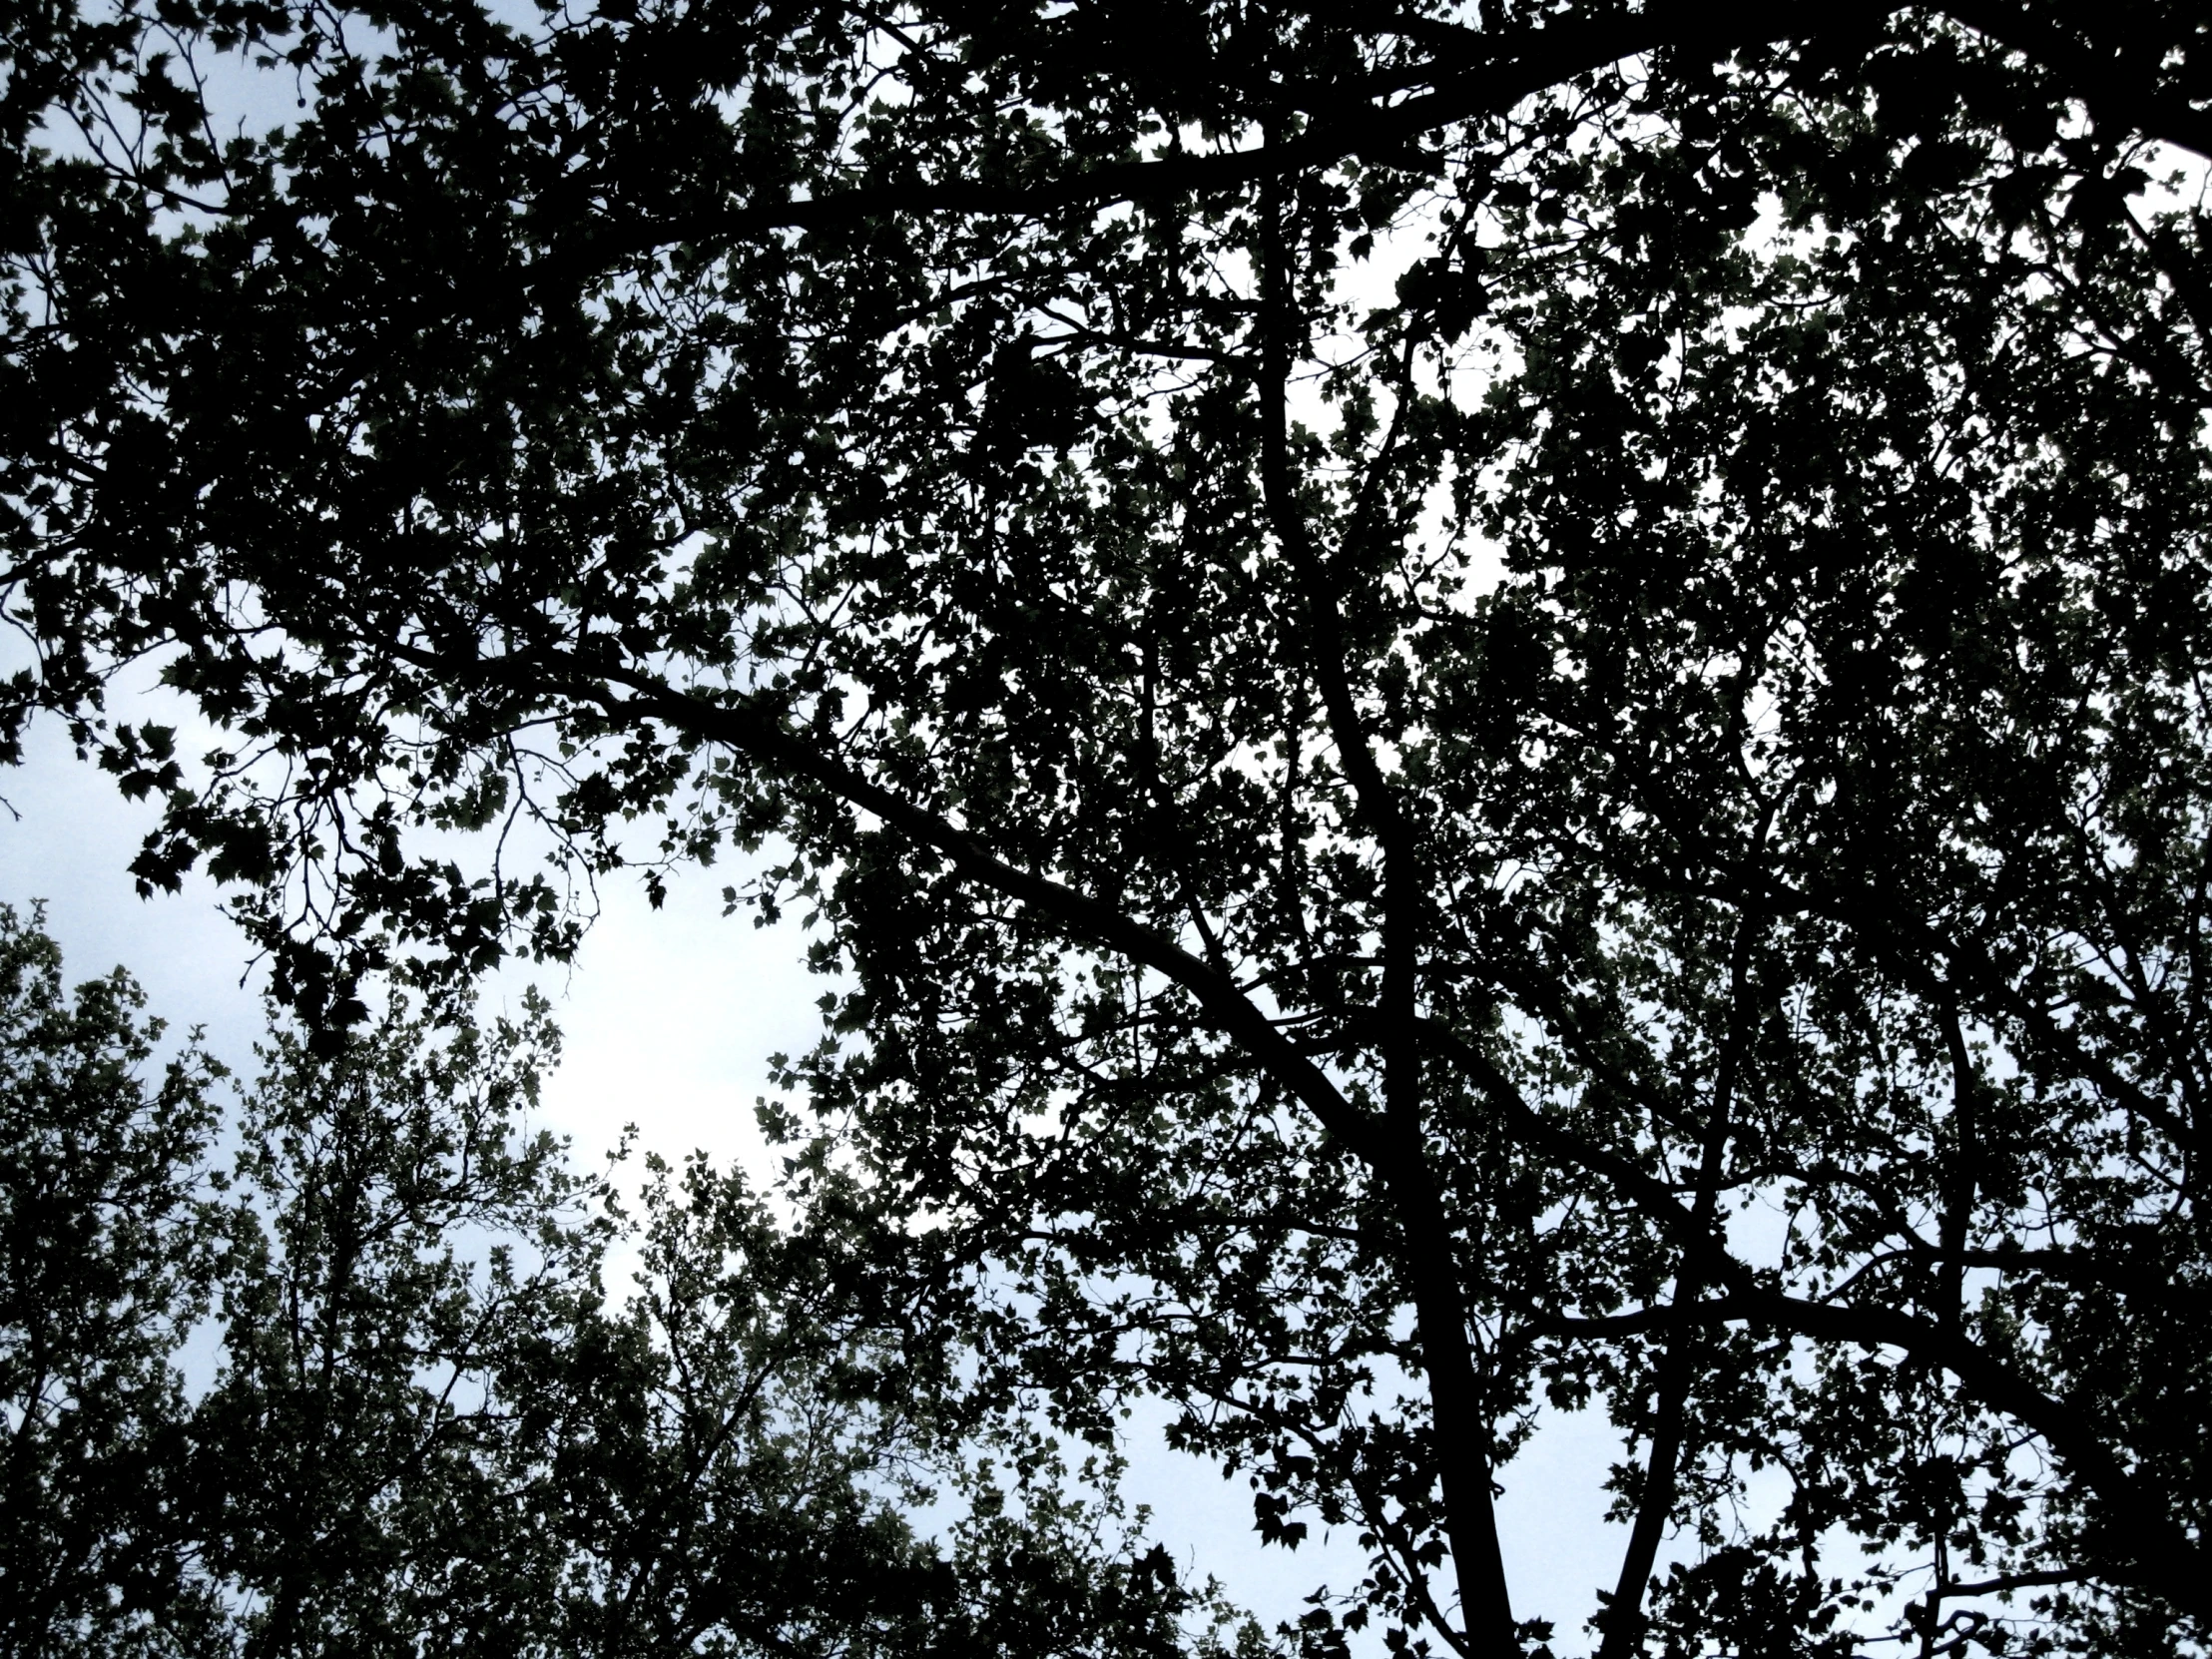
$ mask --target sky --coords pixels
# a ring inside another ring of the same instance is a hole
[[[753,1101],[769,1091],[767,1055],[809,1047],[819,1032],[824,981],[805,972],[797,923],[756,929],[748,912],[724,918],[719,894],[729,870],[678,872],[664,907],[656,912],[633,883],[610,883],[600,916],[571,967],[536,971],[564,1034],[563,1061],[542,1094],[543,1124],[570,1138],[578,1160],[596,1162],[635,1122],[640,1146],[676,1160],[697,1147],[766,1181],[777,1165],[753,1124]],[[235,1069],[249,1072],[264,1015],[244,940],[220,912],[212,883],[190,877],[180,893],[139,899],[127,868],[156,810],[124,800],[107,777],[74,757],[58,726],[34,725],[24,766],[0,777],[0,901],[22,908],[41,899],[73,980],[127,966],[176,1034],[198,1025],[212,1050]],[[1294,1616],[1317,1582],[1348,1589],[1362,1574],[1351,1540],[1317,1535],[1294,1554],[1258,1543],[1245,1482],[1159,1444],[1164,1411],[1130,1419],[1125,1497],[1153,1509],[1153,1531],[1191,1571],[1221,1577],[1231,1596],[1269,1622]],[[1509,1470],[1499,1517],[1517,1612],[1554,1618],[1570,1652],[1599,1582],[1610,1584],[1626,1529],[1603,1524],[1602,1478],[1617,1445],[1602,1423],[1576,1418],[1546,1430]],[[518,998],[525,979],[511,974],[491,995]]]

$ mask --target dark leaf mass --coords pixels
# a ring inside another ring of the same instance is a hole
[[[1177,1440],[1250,1479],[1264,1536],[1355,1536],[1368,1576],[1314,1599],[1284,1641],[1490,1656],[1582,1642],[1507,1584],[1492,1504],[1539,1419],[1588,1406],[1618,1425],[1623,1562],[1587,1638],[1600,1654],[2195,1653],[2212,1619],[2204,1160],[2208,824],[2212,19],[2178,0],[1953,4],[979,5],[884,11],[806,1],[630,0],[601,7],[20,5],[0,28],[7,323],[0,370],[0,584],[17,640],[0,739],[48,718],[165,817],[136,866],[149,891],[203,866],[228,883],[318,1063],[336,1063],[394,983],[433,998],[512,953],[568,954],[594,878],[742,853],[731,905],[804,915],[830,989],[823,1044],[783,1064],[789,1202],[849,1238],[880,1319],[960,1354],[966,1386],[1040,1403],[1059,1434],[1110,1441],[1126,1397],[1165,1398]],[[156,672],[197,737],[146,724],[114,688]]]

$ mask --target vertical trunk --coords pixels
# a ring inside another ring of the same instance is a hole
[[[1614,1591],[1601,1616],[1603,1639],[1598,1659],[1623,1659],[1640,1651],[1647,1621],[1642,1602],[1656,1563],[1656,1555],[1675,1494],[1691,1365],[1686,1332],[1672,1339],[1661,1362],[1645,1483]],[[1694,1300],[1702,1291],[1687,1275],[1677,1280],[1675,1301]]]
[[[1669,1338],[1658,1371],[1652,1434],[1644,1487],[1614,1590],[1600,1618],[1604,1635],[1597,1659],[1623,1659],[1640,1652],[1647,1621],[1642,1603],[1656,1564],[1657,1550],[1676,1495],[1688,1393],[1694,1371],[1694,1330],[1680,1329]],[[1739,916],[1732,954],[1728,1022],[1703,1139],[1692,1215],[1700,1226],[1710,1225],[1715,1215],[1746,1026],[1745,997],[1751,934],[1749,921]],[[1702,1276],[1686,1261],[1678,1271],[1671,1300],[1678,1308],[1696,1302],[1707,1289]]]
[[[1415,994],[1418,968],[1415,938],[1420,890],[1416,861],[1402,834],[1391,834],[1386,844],[1382,1052],[1386,1132],[1394,1167],[1385,1174],[1399,1220],[1415,1302],[1416,1328],[1428,1389],[1438,1473],[1467,1654],[1503,1658],[1521,1653],[1496,1525],[1489,1419],[1474,1362],[1453,1241],[1426,1154]]]
[[[1302,518],[1290,461],[1286,401],[1295,308],[1283,249],[1283,183],[1272,171],[1262,177],[1260,212],[1262,482],[1270,517],[1303,591],[1308,631],[1304,647],[1361,818],[1381,846],[1383,868],[1382,936],[1384,959],[1379,1034],[1384,1074],[1386,1152],[1379,1171],[1396,1217],[1414,1297],[1417,1335],[1429,1392],[1447,1543],[1454,1563],[1466,1652],[1482,1659],[1516,1659],[1520,1652],[1495,1524],[1487,1413],[1477,1378],[1450,1233],[1425,1153],[1416,1013],[1417,940],[1423,903],[1417,851],[1391,791],[1369,748],[1347,673],[1333,580]]]
[[[1954,1142],[1944,1180],[1943,1206],[1938,1229],[1939,1263],[1936,1317],[1947,1328],[1955,1330],[1962,1319],[1964,1294],[1964,1253],[1971,1210],[1977,1193],[1978,1128],[1975,1109],[1977,1082],[1957,1010],[1953,1003],[1942,1010],[1943,1031],[1953,1072],[1954,1093],[1952,1119]]]
[[[1426,1377],[1446,1529],[1460,1602],[1466,1652],[1471,1656],[1514,1656],[1520,1653],[1495,1518],[1492,1469],[1488,1455],[1490,1424],[1477,1380],[1451,1242],[1419,1144],[1396,1140],[1401,1167],[1388,1180],[1394,1208],[1398,1211],[1415,1301],[1416,1331]]]

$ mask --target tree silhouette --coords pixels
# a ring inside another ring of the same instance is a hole
[[[127,787],[169,803],[138,873],[158,886],[198,860],[235,883],[285,995],[327,1031],[357,1017],[367,974],[437,975],[574,942],[578,876],[747,848],[767,861],[731,902],[800,906],[850,984],[781,1132],[861,1179],[889,1273],[1092,1434],[1129,1386],[1179,1401],[1181,1440],[1251,1472],[1263,1531],[1353,1528],[1373,1573],[1304,1628],[1323,1649],[1358,1627],[1492,1655],[1542,1637],[1504,1581],[1491,1500],[1537,1415],[1601,1401],[1627,1439],[1614,1487],[1631,1540],[1597,1625],[1603,1652],[1855,1652],[1870,1619],[1924,1654],[2022,1643],[2174,1651],[2206,1620],[2197,1093],[2203,1086],[2205,349],[2206,23],[2178,4],[1320,10],[1156,5],[878,10],[626,3],[593,12],[188,6],[27,19],[12,43],[11,612],[37,653],[10,707],[57,712]],[[210,757],[104,712],[103,686],[144,659],[225,735]],[[297,92],[279,122],[223,117],[216,64]],[[466,830],[510,850],[474,871],[420,832]],[[1786,1495],[1746,1508],[1749,1476],[1774,1469]],[[519,824],[553,847],[523,870]]]

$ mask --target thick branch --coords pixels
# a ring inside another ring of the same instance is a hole
[[[1468,1653],[1520,1653],[1495,1517],[1488,1413],[1479,1387],[1452,1238],[1425,1146],[1420,1045],[1415,1014],[1419,933],[1426,905],[1417,847],[1392,789],[1375,758],[1354,697],[1332,573],[1304,516],[1289,450],[1288,385],[1297,319],[1284,244],[1286,209],[1278,176],[1263,180],[1260,223],[1262,479],[1268,515],[1299,582],[1307,632],[1306,666],[1322,696],[1331,734],[1365,819],[1381,844],[1383,869],[1382,972],[1377,1030],[1383,1063],[1384,1126],[1390,1152],[1382,1172],[1404,1240],[1402,1264],[1412,1291],[1417,1333],[1436,1431],[1438,1473]]]
[[[1528,97],[1584,74],[1663,47],[1696,47],[1719,57],[1744,48],[1875,23],[1899,7],[1877,4],[1841,8],[1786,5],[1739,12],[1682,4],[1545,27],[1494,44],[1469,30],[1463,49],[1442,51],[1426,65],[1391,77],[1393,85],[1427,84],[1432,90],[1390,105],[1356,96],[1332,108],[1320,104],[1300,135],[1249,150],[1097,165],[1058,179],[1016,185],[961,181],[869,185],[811,199],[756,203],[674,220],[628,214],[608,244],[634,253],[675,243],[742,239],[778,229],[825,230],[900,215],[967,214],[1024,217],[1229,190],[1368,153],[1385,158],[1422,134],[1480,117],[1504,114]],[[2000,0],[1956,0],[1942,9],[1964,26],[2037,60],[2103,123],[2212,157],[2212,121],[2180,99],[2084,65],[2078,43],[2025,7]]]
[[[1785,1295],[1728,1251],[1710,1224],[1701,1224],[1664,1185],[1623,1156],[1591,1143],[1535,1111],[1491,1058],[1442,1025],[1428,1021],[1425,1028],[1463,1068],[1522,1139],[1564,1163],[1600,1176],[1668,1233],[1711,1281],[1731,1294],[1684,1309],[1684,1317],[1740,1317],[1813,1339],[1895,1349],[1951,1373],[1965,1394],[2036,1433],[2113,1514],[2127,1516],[2134,1527],[2132,1559],[2115,1557],[2105,1568],[2109,1577],[2153,1590],[2201,1620],[2212,1619],[2205,1552],[2161,1514],[2163,1507],[2123,1465],[2098,1426],[2039,1388],[1963,1334],[1894,1310],[1810,1302]]]
[[[1955,1328],[1963,1317],[1965,1249],[1978,1183],[1978,1131],[1976,1105],[1978,1081],[1954,999],[1946,997],[1938,1014],[1953,1075],[1952,1146],[1942,1181],[1943,1203],[1937,1242],[1943,1259],[1938,1272],[1938,1320]]]
[[[1293,1046],[1268,1016],[1227,977],[1180,946],[1086,893],[1004,862],[946,820],[884,788],[791,732],[780,720],[754,709],[700,701],[637,673],[601,666],[596,673],[632,694],[624,698],[587,678],[564,689],[598,704],[616,718],[650,718],[679,731],[730,747],[780,775],[817,784],[946,857],[961,875],[1047,915],[1066,936],[1105,948],[1158,972],[1193,994],[1219,1031],[1233,1038],[1270,1078],[1313,1111],[1326,1130],[1373,1168],[1388,1159],[1375,1121],[1348,1101],[1322,1070]]]
[[[2121,132],[2136,132],[2212,159],[2212,118],[2179,96],[2166,93],[2157,84],[2155,73],[2168,42],[2137,42],[2137,56],[2150,75],[2129,75],[2123,54],[2103,34],[2102,26],[2127,16],[2125,8],[2080,5],[2026,4],[2019,0],[1944,0],[1942,11],[1965,27],[2029,58],[2049,72],[2070,97],[2077,99],[2101,126]]]
[[[1691,1332],[1678,1327],[1669,1337],[1660,1366],[1645,1483],[1613,1595],[1604,1612],[1604,1637],[1598,1659],[1621,1659],[1642,1649],[1645,1624],[1643,1601],[1675,1497],[1693,1363]],[[1747,995],[1754,922],[1739,906],[1731,955],[1727,1027],[1704,1132],[1691,1223],[1709,1233],[1716,1213],[1726,1150],[1731,1134],[1738,1073],[1747,1039]],[[1686,1256],[1677,1274],[1672,1301],[1683,1306],[1696,1303],[1705,1292],[1701,1265]],[[1773,818],[1771,806],[1759,830],[1762,841]]]

